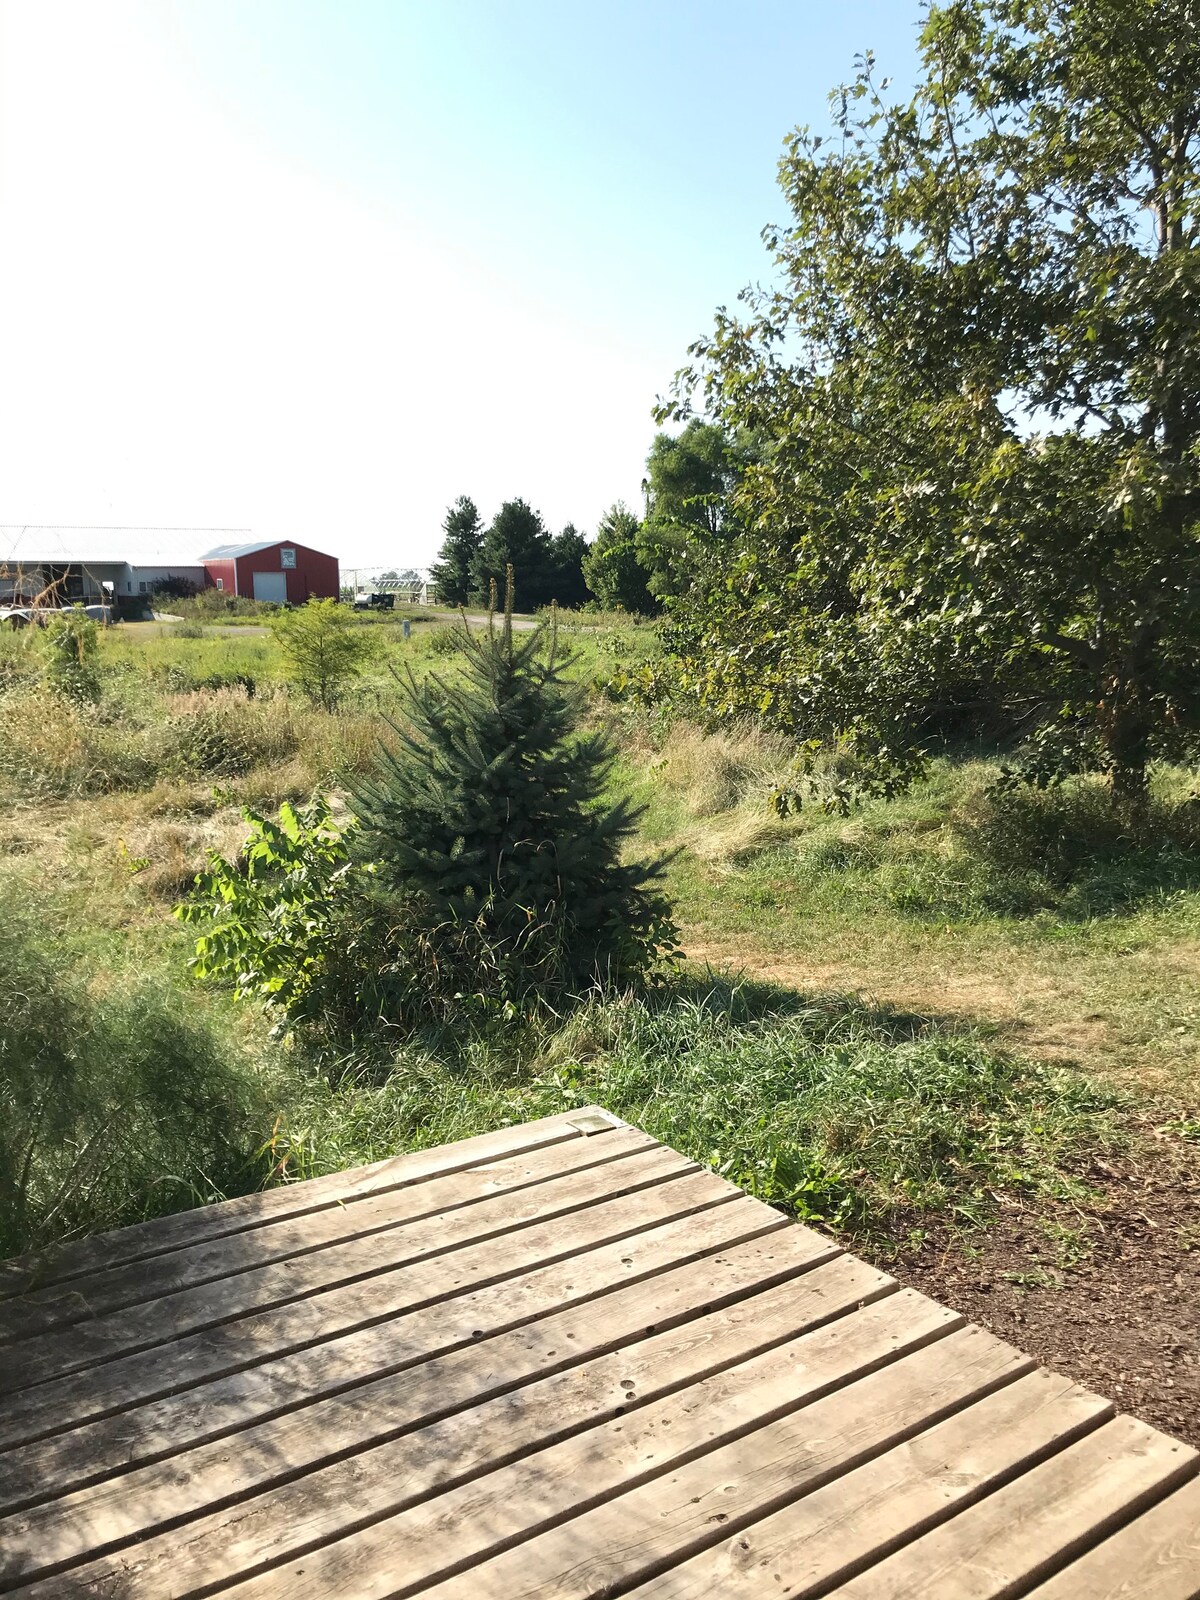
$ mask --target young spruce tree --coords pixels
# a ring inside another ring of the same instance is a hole
[[[462,496],[448,509],[443,525],[445,539],[430,573],[436,587],[439,604],[461,606],[467,603],[470,594],[473,567],[483,538],[483,526],[476,504],[468,497]]]
[[[383,754],[374,777],[360,784],[350,799],[358,821],[352,850],[371,867],[382,901],[395,904],[395,925],[422,926],[432,955],[443,954],[442,981],[450,977],[461,992],[505,1000],[578,993],[595,984],[637,980],[676,945],[669,907],[657,886],[666,862],[626,863],[620,857],[640,814],[626,802],[608,803],[603,790],[614,756],[602,734],[576,731],[584,691],[563,681],[564,660],[553,624],[514,636],[510,566],[504,620],[473,634],[465,625],[460,634],[461,679],[406,679],[406,721],[393,724],[398,744]]]

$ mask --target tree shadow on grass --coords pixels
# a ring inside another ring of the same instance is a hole
[[[739,1026],[801,1016],[819,1017],[826,1030],[841,1021],[855,1024],[855,1030],[887,1043],[908,1042],[936,1035],[970,1035],[976,1038],[996,1031],[994,1026],[968,1017],[933,1014],[866,1000],[851,994],[794,988],[780,983],[707,967],[703,973],[684,972],[649,1003],[664,1010],[684,1001]]]

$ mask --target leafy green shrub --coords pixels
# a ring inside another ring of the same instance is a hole
[[[235,862],[213,851],[191,897],[175,909],[180,921],[202,928],[191,965],[196,977],[229,983],[238,999],[257,998],[279,1015],[281,1027],[304,1023],[340,1035],[368,1026],[382,1006],[370,978],[388,966],[384,930],[372,922],[360,885],[354,881],[346,841],[332,822],[328,804],[318,796],[305,808],[282,805],[278,824],[246,808],[250,834]]]
[[[1042,789],[1018,788],[993,790],[975,816],[965,822],[961,831],[975,854],[1003,870],[1018,870],[1031,864],[1050,882],[1058,887],[1078,882],[1106,866],[1140,860],[1147,864],[1165,852],[1200,851],[1200,806],[1193,800],[1173,804],[1154,797],[1134,830],[1112,811],[1110,796],[1098,780],[1076,780]]]
[[[911,850],[907,859],[895,859],[880,871],[883,895],[900,908],[921,915],[1027,917],[1047,910],[1064,919],[1083,920],[1120,913],[1141,900],[1200,886],[1200,808],[1193,802],[1151,796],[1133,829],[1114,811],[1108,789],[1097,779],[1074,779],[1045,789],[994,787],[972,797],[946,820],[943,852]]]
[[[35,642],[29,629],[16,630],[6,627],[0,627],[0,695],[20,686],[27,686],[37,677],[39,665]]]
[[[84,965],[72,959],[54,925],[54,908],[31,898],[28,884],[8,882],[0,928],[0,1225],[0,1256],[197,1203],[253,1182],[253,1151],[265,1120],[249,1071],[182,997],[159,979],[112,981],[102,990]]]
[[[186,620],[232,623],[260,621],[279,612],[278,604],[257,601],[251,597],[234,595],[228,592],[207,587],[187,596],[160,591],[150,597],[154,610],[182,617]]]
[[[254,696],[260,687],[258,678],[255,674],[231,669],[198,672],[181,663],[173,663],[166,667],[161,680],[165,689],[171,693],[183,693],[199,690],[214,690],[240,688],[250,697]]]

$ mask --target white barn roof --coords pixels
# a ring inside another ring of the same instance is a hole
[[[198,553],[212,545],[216,536],[247,535],[247,529],[193,528],[165,528],[10,524],[0,525],[0,564],[32,566],[43,564],[68,565],[199,566],[204,558]]]

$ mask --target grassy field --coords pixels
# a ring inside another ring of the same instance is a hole
[[[1198,808],[1195,776],[1176,769],[1155,774],[1156,792],[1169,817],[1161,838],[1135,848],[1112,825],[1102,784],[1083,780],[1054,793],[993,794],[999,763],[973,755],[935,759],[926,778],[896,800],[868,802],[848,817],[828,816],[817,806],[784,820],[772,815],[765,798],[789,764],[785,746],[751,729],[707,736],[681,726],[627,767],[629,782],[648,807],[647,837],[683,846],[671,883],[691,958],[806,992],[839,992],[915,1012],[948,1028],[969,1027],[1046,1059],[1069,1060],[1122,1089],[1195,1105],[1200,1094],[1200,854],[1190,840]]]
[[[596,696],[594,716],[609,723],[622,755],[615,782],[647,805],[643,844],[677,849],[670,880],[689,962],[657,997],[586,1003],[575,1015],[484,1037],[412,1040],[397,1056],[318,1063],[268,1035],[263,1018],[187,977],[188,935],[169,914],[212,848],[233,854],[245,833],[241,805],[269,809],[367,769],[396,702],[395,668],[454,670],[448,622],[429,617],[404,641],[399,623],[370,619],[371,655],[362,679],[336,714],[314,711],[290,692],[274,634],[186,625],[120,627],[101,637],[99,698],[71,703],[41,681],[36,640],[7,636],[0,659],[0,891],[30,914],[12,920],[4,960],[9,1019],[3,1063],[23,1115],[9,1132],[9,1166],[26,1174],[5,1203],[0,1252],[277,1178],[305,1175],[596,1099],[797,1214],[825,1220],[892,1257],[922,1238],[934,1218],[965,1226],[987,1218],[1003,1193],[1047,1209],[1085,1204],[1096,1160],[1125,1160],[1151,1125],[1184,1149],[1195,1130],[1200,1014],[1196,999],[1200,870],[1187,838],[1189,775],[1159,774],[1160,798],[1174,807],[1163,841],[1136,851],[1109,829],[1102,795],[1086,784],[1059,796],[990,794],[995,765],[982,757],[940,758],[910,794],[836,818],[816,809],[780,820],[766,802],[793,762],[787,745],[751,726],[712,733]],[[596,686],[655,659],[655,631],[605,618],[563,619],[580,679]],[[45,1103],[17,1083],[19,1051],[28,1059],[76,1059],[77,1102]],[[193,1059],[198,1098],[174,1119],[155,1060],[184,1078]],[[17,1030],[33,972],[47,993]],[[142,1049],[136,1015],[153,1015],[154,1052]]]

